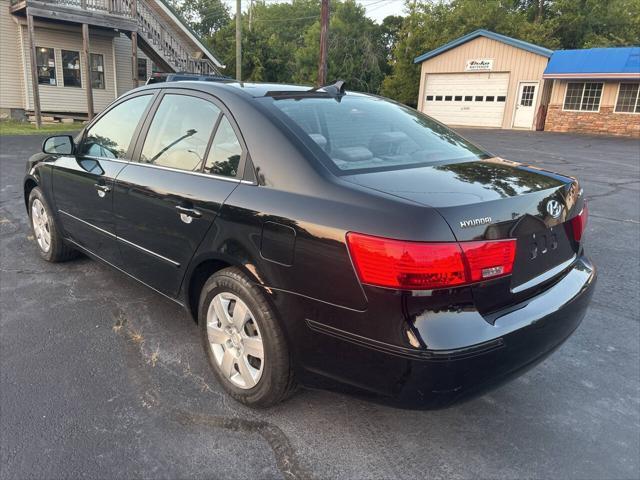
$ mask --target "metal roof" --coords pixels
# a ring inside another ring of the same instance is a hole
[[[420,63],[443,53],[449,50],[465,43],[479,37],[484,37],[509,45],[513,47],[522,49],[548,58],[552,55],[553,51],[549,49],[520,40],[483,29],[479,29],[428,52],[419,56],[414,59],[414,63]]]
[[[597,78],[601,79],[612,78],[635,78],[640,80],[640,47],[620,47],[618,48],[598,48],[575,50],[560,50],[554,52],[543,74],[543,78]]]

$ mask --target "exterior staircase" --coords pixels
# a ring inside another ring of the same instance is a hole
[[[135,17],[138,28],[138,42],[142,51],[159,65],[174,72],[186,72],[204,75],[220,75],[220,71],[209,58],[198,58],[188,49],[186,45],[178,40],[175,30],[166,22],[149,6],[145,0],[136,0]],[[117,0],[127,4],[132,0]]]

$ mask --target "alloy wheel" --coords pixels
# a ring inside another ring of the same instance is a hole
[[[50,222],[44,206],[40,200],[37,197],[32,203],[31,212],[31,216],[34,233],[39,246],[44,253],[48,252],[51,247],[51,239]]]
[[[254,316],[246,304],[235,294],[228,292],[221,292],[214,297],[207,312],[207,333],[209,344],[216,362],[223,376],[235,386],[242,389],[249,389],[254,387],[260,379],[264,368],[264,349],[262,337],[257,323]]]

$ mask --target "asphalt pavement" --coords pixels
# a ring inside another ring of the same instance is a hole
[[[0,479],[115,478],[370,478],[374,479],[537,478],[551,479],[640,478],[640,144],[639,140],[531,132],[464,130],[465,135],[500,156],[580,177],[591,207],[586,247],[600,273],[595,299],[582,325],[561,349],[529,373],[481,398],[440,411],[407,411],[379,405],[357,397],[330,392],[303,390],[286,403],[268,410],[253,411],[227,397],[208,369],[194,322],[178,306],[110,268],[85,258],[62,264],[49,264],[40,259],[28,225],[21,186],[25,159],[39,148],[42,136],[0,137]]]

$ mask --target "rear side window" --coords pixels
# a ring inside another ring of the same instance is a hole
[[[153,95],[149,94],[135,97],[125,101],[112,108],[93,125],[88,131],[85,139],[81,148],[81,154],[89,156],[105,158],[123,158],[127,152],[134,132]]]
[[[190,171],[201,171],[208,143],[220,112],[219,108],[209,101],[195,97],[177,94],[167,94],[163,98],[155,114],[147,134],[139,162]]]
[[[204,170],[208,173],[225,176],[236,177],[242,153],[242,148],[238,139],[231,125],[224,115],[217,129],[215,135],[211,148],[208,154]]]
[[[338,101],[331,98],[269,99],[277,109],[283,112],[289,120],[298,126],[307,134],[309,143],[313,142],[324,151],[331,162],[329,167],[337,167],[337,173],[348,173],[359,170],[381,170],[423,165],[438,162],[469,159],[487,158],[488,154],[464,140],[451,130],[417,111],[380,98],[348,93]]]

